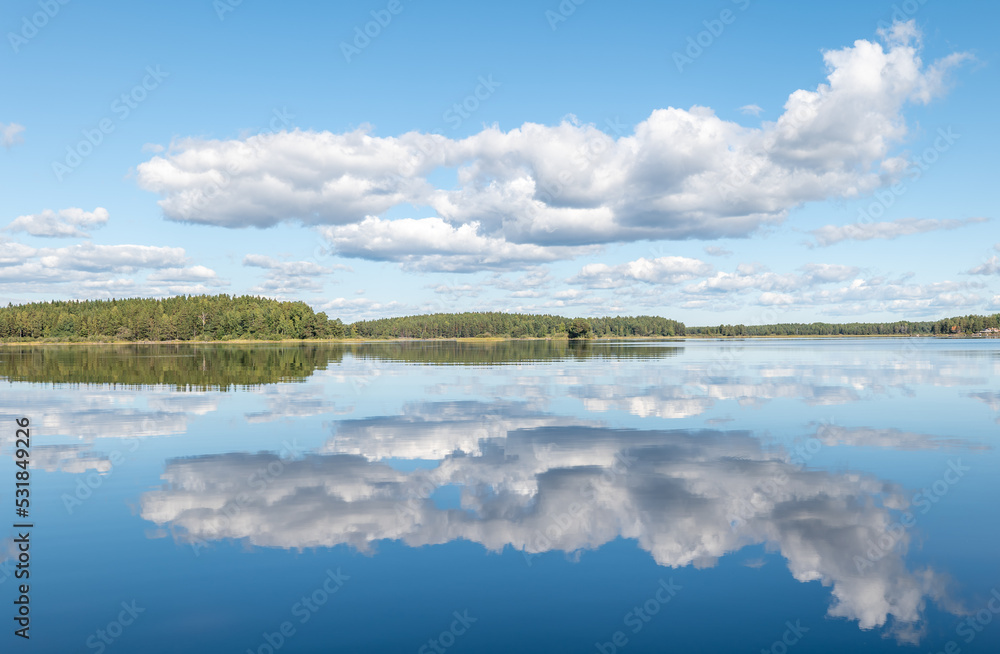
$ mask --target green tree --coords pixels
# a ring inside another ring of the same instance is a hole
[[[577,318],[571,322],[567,329],[568,335],[570,339],[588,338],[591,334],[592,330],[590,323],[585,320]]]

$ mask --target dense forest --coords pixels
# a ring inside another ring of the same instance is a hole
[[[973,335],[988,329],[1000,329],[1000,313],[989,316],[972,315],[920,322],[774,324],[689,327],[678,321],[655,316],[570,318],[555,315],[478,312],[421,315],[358,321],[346,326],[338,319],[329,319],[325,313],[315,313],[305,302],[286,302],[254,296],[204,295],[153,299],[132,299],[33,303],[0,308],[0,341],[186,341],[317,339],[461,338],[480,337],[524,338],[568,337],[574,339],[628,337],[675,337],[692,336],[727,337],[774,336]]]
[[[760,336],[793,336],[816,335],[826,336],[913,335],[967,335],[976,334],[988,328],[1000,328],[1000,313],[990,316],[972,315],[920,322],[904,321],[881,323],[812,323],[806,324],[794,323],[759,325],[727,324],[703,327],[688,327],[685,332],[690,336],[733,337]]]
[[[0,308],[0,339],[10,341],[46,339],[72,341],[164,341],[268,340],[354,337],[370,339],[397,338],[542,337],[567,335],[571,338],[622,336],[684,336],[684,325],[676,321],[652,316],[575,319],[552,315],[511,314],[498,312],[424,315],[361,321],[345,327],[339,319],[330,320],[325,313],[315,313],[305,302],[284,302],[260,297],[217,295],[213,296],[181,296],[164,299],[133,299],[34,303]]]
[[[650,336],[672,337],[685,335],[685,326],[677,321],[651,316],[574,319],[552,315],[517,314],[496,312],[436,314],[381,319],[355,322],[347,328],[351,336],[365,338],[442,338],[493,337],[547,337],[566,334],[571,338],[603,337]]]
[[[215,340],[254,339],[267,340],[321,338],[338,338],[344,336],[344,325],[338,320],[331,320],[323,313],[315,313],[305,302],[284,302],[260,297],[218,295],[214,296],[180,296],[163,299],[134,299],[83,301],[59,301],[0,307],[0,339],[6,340],[127,341]]]

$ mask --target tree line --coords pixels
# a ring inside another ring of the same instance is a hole
[[[330,320],[325,313],[316,313],[305,302],[286,302],[254,296],[232,296],[224,295],[181,296],[159,299],[140,298],[80,301],[57,301],[0,307],[0,339],[9,340],[128,341],[204,341],[246,339],[271,340],[321,338],[338,338],[344,336],[344,327],[340,320]]]
[[[493,312],[434,314],[359,321],[347,326],[321,312],[316,314],[305,302],[286,302],[255,296],[222,295],[179,296],[161,299],[141,298],[82,301],[57,301],[0,307],[0,339],[11,341],[55,340],[78,341],[189,341],[311,339],[354,337],[370,339],[400,338],[543,337],[566,335],[572,338],[640,336],[684,336],[684,323],[653,316],[572,319],[560,316]]]
[[[785,323],[761,325],[726,324],[711,326],[687,327],[687,335],[719,337],[784,336],[870,336],[874,335],[893,336],[922,335],[966,335],[975,334],[989,328],[1000,328],[1000,313],[989,316],[975,315],[947,318],[935,321],[904,321],[869,323]]]
[[[493,312],[468,312],[464,313],[442,313],[360,321],[353,323],[347,328],[350,336],[364,338],[464,338],[481,337],[540,338],[567,335],[572,338],[643,336],[682,337],[685,333],[684,323],[656,316],[616,317],[575,319],[554,315]]]
[[[727,337],[771,336],[966,335],[1000,327],[1000,313],[990,316],[970,315],[933,321],[904,321],[865,323],[785,323],[765,325],[722,324],[715,326],[687,327],[681,322],[657,316],[624,316],[589,318],[569,318],[557,315],[492,312],[441,313],[357,321],[349,325],[315,311],[303,302],[289,302],[254,296],[180,296],[159,299],[147,298],[29,303],[0,308],[0,341],[196,341],[366,338],[371,339],[409,338],[436,339],[488,337],[517,338],[541,338],[566,336],[573,339],[628,337],[671,337],[694,336]]]

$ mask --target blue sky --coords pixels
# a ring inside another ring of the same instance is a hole
[[[486,5],[410,0],[340,3],[183,0],[149,7],[115,0],[94,6],[69,0],[14,1],[0,10],[0,65],[8,89],[0,99],[0,302],[224,292],[299,299],[346,321],[373,316],[486,309],[571,315],[658,314],[695,324],[918,319],[1000,311],[1000,242],[991,195],[997,147],[995,4],[966,1],[798,3],[749,0],[698,2],[517,1]]]

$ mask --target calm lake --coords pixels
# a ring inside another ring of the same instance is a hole
[[[1000,648],[1000,340],[873,339],[740,341],[407,343],[337,345],[0,347],[0,513],[3,517],[0,574],[4,652],[290,652],[574,652],[997,652]],[[15,506],[15,420],[30,419],[30,644],[15,636],[19,578]]]

